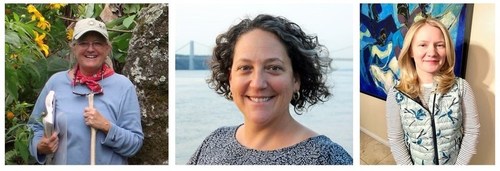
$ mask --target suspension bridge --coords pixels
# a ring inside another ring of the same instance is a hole
[[[209,69],[208,67],[208,63],[211,57],[211,54],[213,47],[192,40],[184,45],[180,46],[180,48],[176,49],[175,60],[176,70],[205,70]],[[344,51],[348,50],[352,51],[352,46],[346,46],[329,52],[331,57],[332,55],[334,60],[333,64],[336,69],[335,61],[352,61],[352,57],[335,57],[334,52],[337,53],[340,51]]]
[[[208,69],[208,63],[211,56],[210,53],[213,47],[208,46],[194,41],[190,41],[190,42],[181,46],[176,50],[175,61],[176,66],[176,70],[204,70]]]

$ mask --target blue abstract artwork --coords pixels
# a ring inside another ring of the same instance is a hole
[[[385,100],[387,95],[386,92],[399,78],[399,71],[397,59],[403,44],[404,37],[409,28],[414,22],[427,17],[432,17],[441,21],[448,29],[451,35],[455,49],[456,58],[454,71],[457,76],[464,77],[465,75],[466,58],[469,38],[473,4],[408,4],[360,4],[360,92]]]

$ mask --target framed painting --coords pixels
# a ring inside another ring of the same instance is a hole
[[[405,34],[413,22],[426,17],[432,17],[441,21],[449,30],[455,49],[456,58],[454,71],[456,76],[464,77],[465,73],[471,22],[472,18],[473,4],[409,4],[404,3],[400,4],[360,4],[360,91],[365,94],[384,100],[386,99],[386,92],[399,78],[399,70],[397,62],[397,57],[402,47]]]

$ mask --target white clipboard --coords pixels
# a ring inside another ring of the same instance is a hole
[[[45,116],[42,121],[43,122],[44,130],[44,134],[46,137],[50,137],[55,130],[55,121],[56,121],[55,117],[56,117],[54,112],[55,106],[55,92],[50,90],[46,97],[45,101],[46,111],[47,112]]]

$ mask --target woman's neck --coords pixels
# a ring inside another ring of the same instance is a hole
[[[294,145],[300,142],[317,134],[302,125],[295,120],[289,115],[282,118],[278,119],[277,118],[275,122],[266,124],[267,125],[261,125],[253,123],[245,122],[245,124],[239,127],[236,133],[236,138],[240,144],[248,148],[267,151],[270,150],[275,150]]]
[[[420,84],[426,84],[433,83],[434,81],[434,75],[433,73],[421,72],[420,73],[417,69],[417,73]]]
[[[92,76],[99,73],[99,72],[102,68],[103,67],[95,68],[90,68],[78,67],[79,72],[86,76]]]

